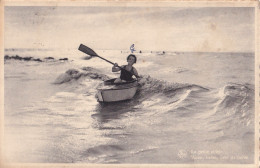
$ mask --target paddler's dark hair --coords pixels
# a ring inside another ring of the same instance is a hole
[[[127,57],[127,61],[131,55],[133,57],[135,58],[135,62],[134,63],[138,62],[137,61],[137,59],[135,55],[131,54]]]

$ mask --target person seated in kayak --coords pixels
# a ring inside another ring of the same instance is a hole
[[[115,80],[114,83],[119,83],[126,82],[134,80],[132,77],[133,75],[137,77],[139,77],[136,68],[133,67],[133,64],[137,62],[137,59],[135,55],[131,54],[127,57],[127,61],[129,63],[126,65],[121,66],[121,68],[119,67],[117,63],[116,62],[112,68],[112,72],[117,72],[121,70],[121,72],[120,77]]]

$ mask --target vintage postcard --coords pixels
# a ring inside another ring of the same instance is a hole
[[[257,168],[259,161],[259,39],[259,9],[257,1],[200,2],[184,1],[180,2],[148,1],[88,1],[84,2],[74,1],[49,2],[25,1],[1,1],[1,8],[1,69],[1,141],[1,167],[179,167],[230,167]]]

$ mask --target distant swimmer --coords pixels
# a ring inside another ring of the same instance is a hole
[[[134,51],[136,51],[134,47],[134,44],[132,44],[130,48],[132,54]]]

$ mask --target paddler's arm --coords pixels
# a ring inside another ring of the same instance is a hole
[[[117,72],[121,70],[116,62],[112,68],[112,72]]]
[[[138,81],[140,77],[138,74],[137,70],[133,67],[134,76],[137,78]]]

